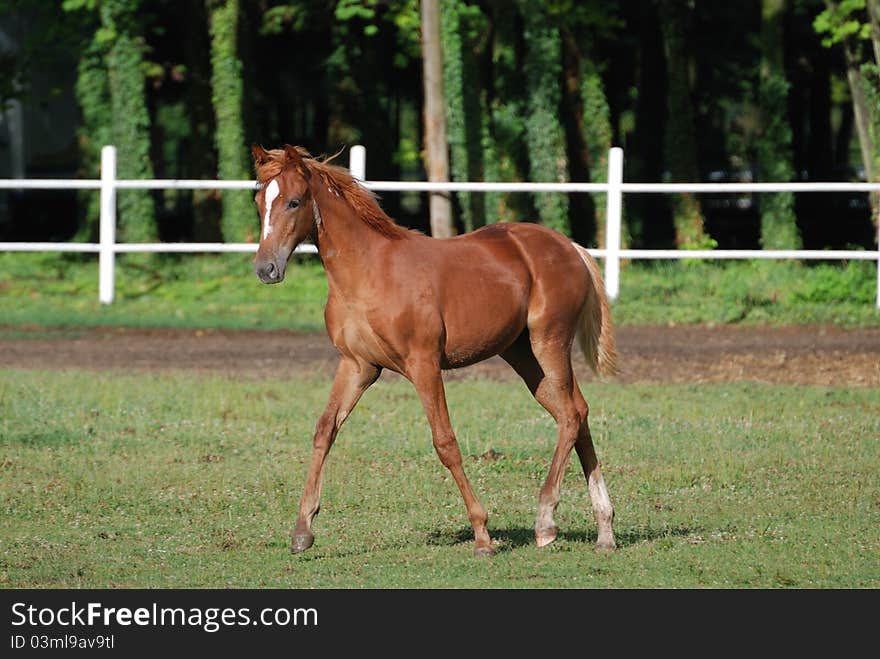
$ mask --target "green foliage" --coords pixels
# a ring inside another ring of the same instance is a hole
[[[608,156],[612,143],[612,130],[609,105],[600,73],[592,63],[587,63],[587,70],[582,73],[580,91],[581,100],[583,105],[583,137],[589,154],[590,176],[591,182],[606,182],[608,178]],[[595,193],[593,197],[596,209],[597,243],[600,247],[605,247],[606,203],[606,193]]]
[[[102,0],[99,6],[101,28],[95,37],[96,47],[107,46],[106,65],[109,82],[112,119],[110,135],[111,143],[117,147],[117,176],[124,179],[153,179],[153,170],[150,158],[150,119],[146,103],[145,79],[143,69],[145,46],[139,12],[139,3],[128,0]],[[129,190],[118,193],[118,214],[117,237],[128,242],[154,242],[158,234],[152,197],[148,191]]]
[[[872,143],[874,147],[872,170],[880,173],[880,69],[875,63],[865,63],[860,68],[862,79],[862,85],[869,114],[869,129]],[[875,212],[880,208],[880,204],[875,202],[874,206]]]
[[[170,178],[186,178],[179,156],[183,146],[192,135],[193,129],[185,103],[181,101],[163,104],[156,110],[155,117],[156,128],[161,131],[161,137],[159,158],[166,176]],[[182,190],[165,190],[163,196],[163,205],[166,211],[171,211],[192,193]]]
[[[491,181],[519,181],[528,179],[528,150],[523,137],[526,133],[525,121],[527,112],[524,99],[526,92],[522,72],[522,64],[513,45],[519,37],[515,11],[497,10],[491,17],[494,28],[493,41],[490,45],[492,76],[491,82],[484,91],[483,104],[486,109],[484,122],[483,157],[485,179]],[[520,221],[524,219],[538,219],[530,195],[518,195],[496,192],[486,193],[487,221]]]
[[[81,10],[94,11],[97,9],[99,0],[63,0],[61,4],[64,11],[69,12]]]
[[[836,2],[826,2],[827,8],[816,16],[813,22],[813,26],[818,35],[823,35],[822,42],[823,46],[828,47],[844,41],[849,38],[867,39],[870,35],[870,24],[862,19],[861,14],[866,8],[865,0],[840,0]]]
[[[90,43],[84,50],[79,62],[76,89],[77,101],[82,113],[82,122],[78,131],[78,142],[80,153],[82,174],[89,178],[100,178],[101,150],[103,146],[112,144],[112,106],[110,88],[105,65],[107,46],[93,37]],[[81,241],[93,241],[97,239],[100,210],[100,196],[91,191],[79,191],[78,196],[84,210],[77,236]]]
[[[341,21],[347,21],[357,18],[369,21],[375,18],[375,0],[364,2],[361,0],[339,0],[336,5],[334,13],[336,18]]]
[[[763,249],[801,249],[803,245],[794,212],[794,194],[784,192],[765,195],[760,202],[761,222],[760,235],[760,243]]]
[[[3,38],[0,44],[0,107],[4,107],[7,99],[17,99],[26,103],[41,103],[45,98],[38,95],[47,70],[55,70],[60,61],[66,61],[70,53],[78,53],[88,41],[89,28],[87,19],[81,15],[58,11],[57,3],[44,0],[0,0],[0,16],[3,20]],[[49,90],[50,96],[58,89]]]
[[[664,138],[664,153],[666,164],[673,182],[693,182],[699,180],[697,157],[695,111],[689,72],[687,23],[692,10],[686,0],[663,0],[660,4],[667,73],[667,117]],[[714,247],[715,241],[705,233],[703,214],[695,195],[686,193],[673,197],[673,217],[677,245],[683,249],[704,249]]]
[[[526,105],[528,113],[525,123],[530,177],[534,182],[565,182],[567,178],[567,159],[563,130],[559,120],[561,61],[561,45],[558,30],[544,10],[525,2],[521,7],[523,16],[525,45],[524,73],[527,89]],[[535,202],[542,224],[570,236],[567,197],[560,195],[536,195]]]
[[[583,113],[585,120],[583,124],[584,137],[589,153],[591,168],[591,181],[599,182],[607,179],[608,152],[612,145],[612,129],[610,115],[610,109],[600,73],[592,63],[588,63],[586,71],[582,74],[580,91],[583,104]]]
[[[792,290],[791,294],[793,302],[801,302],[821,304],[837,304],[843,302],[854,302],[868,305],[876,303],[877,292],[876,283],[876,265],[866,261],[852,261],[842,268],[838,266],[823,264],[816,266]]]
[[[544,4],[549,15],[558,21],[563,21],[568,25],[577,29],[588,29],[593,39],[612,39],[621,37],[620,31],[626,27],[625,21],[620,17],[618,8],[602,0],[546,0]]]
[[[218,175],[221,180],[251,179],[246,151],[242,111],[244,93],[241,61],[238,51],[238,32],[239,0],[210,0],[209,4],[210,20],[212,78],[212,98],[216,120],[216,131],[215,140],[218,156]],[[234,191],[224,191],[221,230],[225,242],[251,242],[255,240],[254,229],[254,211],[250,200]]]
[[[789,182],[794,178],[792,146],[792,131],[789,116],[789,95],[791,85],[787,79],[784,64],[784,40],[783,23],[785,4],[776,0],[764,0],[762,15],[762,49],[758,81],[757,98],[760,115],[759,127],[755,141],[755,154],[759,169],[759,180]],[[761,213],[760,243],[766,249],[800,249],[802,244],[797,226],[794,208],[794,194],[783,192],[762,196],[760,209]]]
[[[461,0],[452,0],[445,3],[441,15],[441,40],[444,63],[444,91],[452,178],[456,181],[474,181],[483,178],[483,122],[477,64],[474,51],[478,46],[476,40],[481,33],[474,26],[485,27],[485,18],[477,7],[468,6]],[[458,192],[465,231],[470,231],[485,224],[485,195]]]
[[[755,142],[757,159],[760,167],[760,180],[787,182],[794,178],[791,151],[791,129],[787,114],[789,84],[782,74],[774,71],[761,76],[758,97],[761,110],[761,131]],[[761,246],[766,249],[801,249],[802,243],[796,223],[793,193],[782,192],[763,196],[761,200]]]

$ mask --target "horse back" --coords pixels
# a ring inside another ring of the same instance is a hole
[[[583,304],[583,277],[573,273],[582,273],[583,266],[570,241],[562,235],[538,225],[518,223],[500,223],[448,240],[433,241],[432,256],[425,255],[426,261],[431,264],[432,289],[436,292],[436,302],[445,335],[444,360],[446,367],[457,367],[475,363],[505,350],[521,335],[538,314],[546,314],[570,324]]]

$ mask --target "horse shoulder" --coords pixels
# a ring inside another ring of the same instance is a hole
[[[385,327],[387,320],[374,303],[367,300],[344,298],[330,290],[325,311],[325,324],[331,341],[338,352],[343,356],[384,368],[401,372],[402,362],[399,351],[395,345],[387,339],[388,333]]]

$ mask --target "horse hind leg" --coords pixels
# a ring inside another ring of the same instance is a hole
[[[571,366],[570,351],[551,343],[539,347],[541,358],[536,357],[531,344],[523,335],[509,350],[501,355],[522,378],[535,398],[556,420],[558,428],[558,441],[547,477],[540,492],[535,528],[536,542],[540,548],[556,540],[558,529],[553,517],[560,498],[561,486],[572,448],[576,448],[587,479],[599,533],[597,548],[606,549],[615,547],[611,525],[613,512],[589,432],[588,409],[574,378]]]
[[[558,435],[557,443],[548,473],[540,492],[538,511],[535,523],[535,531],[536,541],[539,547],[546,546],[556,539],[558,528],[553,518],[560,499],[562,481],[569,462],[571,451],[576,442],[583,419],[572,402],[570,378],[563,374],[546,374],[536,390],[535,397],[551,414],[557,423]]]
[[[576,383],[574,389],[576,402],[583,411],[583,426],[576,442],[575,447],[578,456],[588,485],[593,511],[597,526],[598,534],[596,548],[600,550],[613,550],[616,546],[613,530],[614,512],[594,446],[592,439],[588,421],[588,407]]]

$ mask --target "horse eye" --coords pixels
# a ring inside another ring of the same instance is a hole
[[[294,209],[298,208],[300,204],[300,200],[298,199],[291,199],[288,203],[287,208],[290,209]]]

